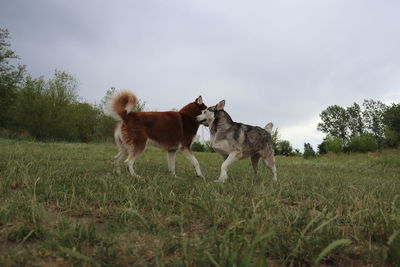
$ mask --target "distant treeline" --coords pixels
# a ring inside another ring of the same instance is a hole
[[[326,134],[322,143],[318,145],[318,151],[315,151],[313,147],[308,143],[304,143],[304,149],[303,156],[307,158],[313,157],[317,154],[325,154],[329,152],[337,153],[346,152],[371,152],[388,148],[398,148],[400,144],[400,103],[394,103],[386,105],[380,101],[370,100],[364,100],[361,106],[354,102],[350,107],[342,107],[338,105],[329,106],[319,114],[322,122],[318,123],[317,129]],[[275,130],[273,137],[275,149],[277,155],[296,155],[300,154],[298,150],[294,150],[288,140],[280,140],[278,132]]]
[[[95,104],[87,103],[81,100],[78,95],[78,87],[76,79],[68,73],[56,70],[53,77],[46,81],[43,77],[35,78],[28,74],[24,65],[18,65],[12,64],[19,59],[10,48],[8,31],[0,28],[0,135],[4,137],[43,140],[53,140],[76,141],[84,142],[109,140],[113,138],[113,131],[116,124],[115,120],[105,115],[103,109],[107,96],[114,92],[114,87],[107,91],[101,103]],[[138,109],[144,109],[144,103],[139,101]]]
[[[361,107],[357,102],[346,108],[336,105],[328,106],[320,115],[321,121],[318,125],[318,130],[327,134],[323,141],[318,147],[319,153],[322,154],[329,152],[370,152],[386,148],[397,148],[400,143],[400,104],[396,104],[386,105],[380,101],[368,100],[365,99]]]
[[[28,74],[24,65],[14,64],[20,58],[10,49],[9,32],[4,29],[0,29],[0,136],[6,137],[42,140],[57,140],[86,142],[111,140],[116,122],[105,114],[103,109],[107,98],[116,88],[109,89],[100,103],[96,104],[84,102],[79,98],[77,80],[71,75],[62,71],[55,71],[54,76],[47,80],[42,77],[34,78]],[[320,113],[321,120],[317,129],[327,135],[322,143],[318,145],[318,153],[323,154],[329,152],[366,152],[386,148],[397,148],[400,143],[400,104],[392,104],[388,106],[379,101],[365,100],[362,105],[354,103],[349,107],[344,108],[337,105],[330,106]],[[272,134],[276,154],[288,156],[301,154],[299,149],[294,149],[288,140],[281,139],[277,128]],[[202,144],[196,141],[193,146],[194,151],[213,151],[210,143]],[[304,157],[312,157],[317,154],[309,143],[304,143]],[[140,101],[137,110],[144,110],[146,104]]]

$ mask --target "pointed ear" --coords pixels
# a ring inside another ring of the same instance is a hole
[[[225,100],[220,101],[217,105],[216,104],[215,110],[223,110],[225,105]]]
[[[202,96],[200,96],[196,99],[196,103],[200,105],[204,104],[203,103]]]

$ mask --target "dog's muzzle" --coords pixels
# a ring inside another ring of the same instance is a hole
[[[206,122],[206,119],[204,119],[198,122],[201,124],[205,124],[203,123]]]

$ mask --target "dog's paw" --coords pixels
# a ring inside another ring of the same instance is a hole
[[[142,178],[141,176],[135,173],[134,173],[132,174],[131,175],[131,176],[139,179]]]
[[[221,175],[218,179],[213,182],[221,183],[224,183],[228,178],[228,176],[226,175]]]
[[[184,179],[180,176],[176,176],[178,175],[174,174],[171,176],[175,179]]]

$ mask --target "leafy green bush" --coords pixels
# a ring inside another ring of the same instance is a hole
[[[34,140],[34,139],[27,130],[23,129],[10,129],[0,128],[0,137],[4,138],[20,140]]]
[[[193,142],[191,147],[192,151],[199,152],[204,152],[213,153],[215,152],[214,149],[213,149],[210,141],[207,141],[203,143],[196,141],[194,142]]]
[[[363,153],[376,151],[378,149],[378,145],[373,135],[369,134],[363,134],[359,136],[355,136],[351,138],[349,146],[349,150],[352,152],[361,152]]]
[[[316,154],[314,150],[311,145],[312,144],[306,143],[304,143],[304,150],[303,157],[306,159],[315,158],[316,156]]]
[[[394,148],[399,146],[400,144],[400,104],[393,104],[385,111],[384,116],[384,120],[386,127],[384,132],[385,138],[385,146]]]
[[[211,141],[206,141],[204,144],[204,152],[214,153],[215,151],[212,146]]]
[[[329,152],[340,153],[338,152],[343,152],[343,150],[344,144],[343,139],[336,137],[329,136],[325,138],[324,138],[323,142],[319,145],[318,144],[318,148],[319,154],[325,154]]]
[[[385,133],[385,137],[384,141],[385,147],[394,148],[398,147],[400,143],[400,135],[393,130],[388,127],[385,130],[384,135]]]
[[[205,149],[204,145],[199,142],[195,141],[196,142],[193,142],[191,147],[192,151],[199,152],[204,152],[205,150]]]
[[[282,141],[278,141],[277,144],[276,154],[281,155],[289,155],[293,152],[293,148],[289,141],[287,140],[280,140]]]
[[[291,156],[302,156],[303,155],[300,150],[301,149],[296,148],[293,152],[288,155]]]

